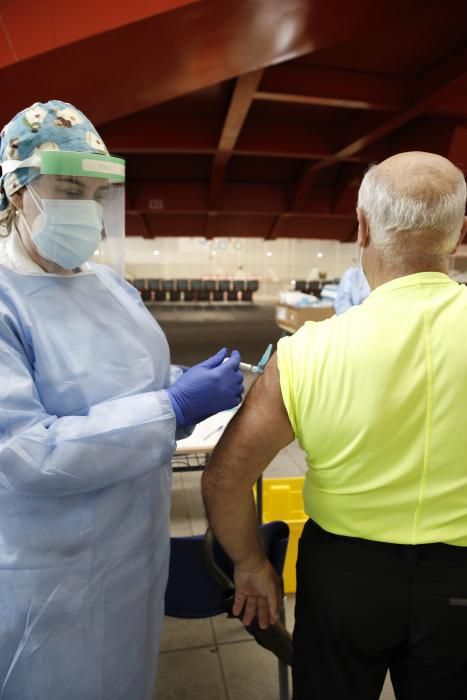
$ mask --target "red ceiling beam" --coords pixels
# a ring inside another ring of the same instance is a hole
[[[223,212],[239,214],[277,216],[284,213],[290,216],[302,215],[327,216],[333,215],[332,187],[317,186],[313,191],[313,196],[307,200],[300,212],[288,212],[287,186],[277,185],[228,183],[225,187],[223,202]],[[196,182],[144,182],[140,183],[130,182],[127,186],[127,211],[135,213],[143,213],[147,215],[163,213],[179,213],[202,214],[208,213],[208,184]],[[211,232],[216,229],[210,222]],[[347,219],[349,214],[342,214]],[[211,216],[210,221],[216,218]]]
[[[391,152],[396,151],[425,150],[449,157],[448,155],[454,134],[459,122],[452,118],[445,118],[429,116],[422,116],[417,119],[409,123],[390,136],[387,141],[391,143]]]
[[[171,153],[206,154],[211,155],[216,152],[218,141],[216,134],[219,130],[219,122],[213,118],[189,117],[136,116],[126,118],[101,126],[99,130],[110,151],[124,155],[151,153]],[[244,125],[231,155],[285,158],[294,158],[306,160],[321,160],[333,156],[337,130],[321,124],[290,124],[279,122],[263,122],[257,119],[249,119]],[[355,162],[365,162],[382,158],[386,151],[383,145],[376,144],[364,152],[355,154],[347,160]]]
[[[0,71],[2,94],[9,97],[0,104],[0,124],[6,123],[13,114],[42,96],[52,95],[76,104],[98,125],[148,108],[154,105],[258,69],[336,45],[357,35],[364,37],[383,25],[389,29],[424,11],[426,3],[421,0],[393,0],[382,5],[371,0],[361,0],[357,3],[343,3],[339,8],[339,22],[332,3],[323,0],[202,0],[91,36],[59,48],[48,45],[49,50],[34,57],[7,66]],[[18,5],[21,15],[21,30],[26,41],[33,41],[44,16],[43,4],[29,0]],[[86,14],[90,23],[95,21],[97,8],[94,2],[93,11]],[[71,9],[64,3],[63,12]],[[127,4],[130,12],[133,4]]]
[[[288,63],[270,67],[263,78],[255,98],[261,100],[352,109],[369,110],[398,111],[407,103],[407,81],[398,77],[381,74],[308,65]]]
[[[206,215],[205,233],[205,237],[209,240],[213,239],[216,234],[217,228],[217,215],[212,212],[207,212]]]
[[[284,227],[284,223],[283,219],[287,217],[291,214],[300,210],[304,205],[311,190],[317,179],[319,172],[318,168],[311,166],[306,166],[303,171],[289,205],[287,212],[277,217],[269,233],[267,238],[272,240],[280,236]]]
[[[7,0],[1,2],[0,15],[0,35],[3,39],[0,43],[0,67],[23,60],[85,38],[101,34],[138,21],[167,12],[185,5],[192,4],[200,0],[159,0],[152,2],[145,0],[133,0],[129,2],[116,2],[112,0],[82,0],[76,3],[47,2],[38,3],[34,0],[22,0],[21,4]]]
[[[263,69],[241,76],[237,79],[233,93],[220,136],[216,154],[214,158],[209,199],[209,208],[214,211],[220,210],[222,194],[227,166],[250,108],[259,83],[263,74]]]
[[[218,129],[218,121],[212,118],[167,116],[149,116],[141,115],[128,117],[100,126],[99,131],[109,150],[123,154],[140,153],[214,153],[217,146],[216,134]]]
[[[359,164],[343,164],[333,187],[332,204],[332,211],[336,214],[348,214],[355,215],[355,210],[359,186],[365,170]]]
[[[286,219],[281,235],[285,237],[306,238],[347,241],[353,234],[355,226],[354,220],[331,217],[302,216]],[[204,216],[189,214],[166,214],[149,216],[149,222],[152,232],[152,237],[172,237],[186,236],[189,230],[191,236],[203,236]],[[216,232],[216,237],[266,237],[272,221],[270,216],[259,216],[252,218],[246,215],[221,214],[217,217]],[[127,221],[127,236],[141,236],[141,222],[139,216],[128,216]]]
[[[428,110],[432,104],[441,99],[443,95],[455,86],[458,82],[463,80],[467,72],[467,46],[464,46],[431,69],[420,76],[417,82],[417,88],[410,105],[396,115],[384,121],[379,125],[354,138],[336,152],[335,159],[347,158],[378,141],[419,116]],[[359,132],[358,122],[351,131]]]
[[[336,23],[332,12],[325,9],[316,15],[308,0],[202,0],[107,31],[58,48],[49,45],[47,51],[28,59],[8,65],[0,71],[0,86],[9,99],[0,104],[0,124],[5,123],[18,111],[44,95],[53,95],[77,105],[98,125],[144,110],[154,105],[278,62],[294,58],[347,37],[364,22],[361,16],[356,21],[353,9],[342,9],[348,23]],[[22,31],[31,41],[41,23],[44,12],[42,3],[28,1],[28,8],[21,4]],[[287,29],[287,39],[279,42],[278,27]],[[89,13],[90,20],[95,19],[96,7],[94,2],[94,11]],[[370,0],[361,0],[365,6],[371,4]]]
[[[462,126],[455,129],[453,134],[448,153],[448,158],[452,161],[465,172],[467,171],[467,126]]]
[[[357,125],[350,129],[361,133],[357,138],[353,137],[347,144],[339,149],[331,156],[306,167],[302,176],[297,185],[296,191],[290,206],[290,211],[294,211],[303,204],[316,181],[318,173],[322,170],[350,157],[369,147],[421,115],[437,100],[441,99],[444,94],[463,81],[467,72],[467,46],[463,46],[420,76],[416,93],[412,99],[410,106],[374,127],[368,125],[374,123],[374,115],[370,114],[364,116],[361,120],[357,120]],[[270,231],[269,237],[274,238],[281,229],[280,216]],[[366,129],[362,132],[362,124],[366,124]]]

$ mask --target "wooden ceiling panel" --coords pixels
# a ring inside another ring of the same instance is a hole
[[[214,236],[241,237],[255,237],[266,238],[274,220],[274,216],[260,216],[232,215],[219,215]]]
[[[7,97],[0,106],[0,120],[7,121],[13,113],[47,94],[73,102],[95,121],[110,151],[127,159],[127,235],[158,236],[259,236],[269,239],[282,236],[335,238],[342,241],[355,239],[355,204],[362,175],[369,164],[403,150],[430,150],[447,156],[460,165],[467,163],[467,34],[464,0],[392,0],[391,4],[362,0],[341,4],[338,19],[333,4],[325,0],[152,0],[135,0],[127,6],[105,0],[89,14],[89,0],[74,6],[25,0],[19,5],[7,0],[0,9],[0,86]]]
[[[209,155],[177,154],[157,153],[159,154],[132,154],[126,156],[126,169],[128,181],[146,181],[163,180],[168,181],[172,180],[205,181],[209,176],[212,159]]]
[[[290,124],[304,124],[310,126],[318,125],[333,126],[343,125],[355,116],[356,112],[351,109],[346,109],[329,106],[322,106],[310,104],[302,104],[292,101],[280,101],[265,98],[263,93],[258,93],[263,96],[252,107],[249,115],[251,119],[263,122],[268,121],[276,122],[274,121],[284,122]],[[272,93],[267,93],[270,97]]]
[[[240,182],[286,184],[290,184],[294,182],[300,171],[302,161],[298,159],[294,159],[267,157],[249,157],[235,155],[230,161],[227,172],[227,180],[230,182]]]
[[[173,236],[181,237],[192,236],[204,236],[205,218],[204,214],[169,214],[159,213],[157,214],[150,214],[145,216],[149,230],[150,230],[152,237]]]
[[[449,53],[465,43],[466,13],[465,0],[426,0],[422,1],[412,0],[406,6],[406,17],[394,23],[381,23],[375,30],[364,35],[357,35],[337,46],[324,48],[297,60],[308,65],[339,68],[415,78],[418,74],[444,58]]]
[[[346,243],[352,236],[356,226],[356,220],[331,217],[327,218],[323,217],[306,217],[298,216],[286,220],[280,237],[303,238],[330,239],[336,239]]]
[[[214,85],[211,85],[201,90],[195,91],[168,101],[154,105],[147,109],[140,112],[138,116],[172,117],[197,118],[203,117],[205,118],[222,117],[227,108],[230,96],[233,90],[235,81],[231,80]]]

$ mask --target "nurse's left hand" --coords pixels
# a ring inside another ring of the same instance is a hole
[[[234,603],[232,611],[234,616],[242,616],[242,621],[245,626],[249,626],[257,615],[260,628],[265,630],[269,625],[276,624],[279,620],[279,613],[281,597],[281,588],[280,579],[267,558],[254,566],[249,567],[237,565],[234,572],[235,594]]]
[[[240,405],[243,391],[243,374],[239,368],[241,356],[235,349],[227,360],[228,349],[224,348],[215,355],[189,369],[173,384],[167,388],[175,413],[178,427],[183,427],[195,424],[216,413]]]

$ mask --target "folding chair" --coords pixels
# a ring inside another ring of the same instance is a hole
[[[231,618],[234,587],[232,582],[233,572],[233,564],[208,530],[207,536],[176,537],[171,539],[171,553],[168,583],[165,596],[165,615],[187,619],[209,617],[227,612]],[[260,629],[256,619],[246,629],[260,645],[272,651],[278,656],[279,678],[279,700],[288,700],[288,673],[287,666],[291,664],[292,656],[292,646],[291,637],[285,628],[285,605],[282,597],[279,623],[264,630]],[[288,525],[280,520],[260,525],[260,532],[266,554],[281,580],[287,547],[289,531]]]

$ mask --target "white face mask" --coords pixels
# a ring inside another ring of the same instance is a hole
[[[26,187],[40,212],[30,227],[21,211],[22,218],[38,251],[44,258],[53,262],[65,269],[76,269],[91,258],[101,241],[103,226],[103,215],[101,205],[93,200],[84,200],[41,199],[31,186]]]

